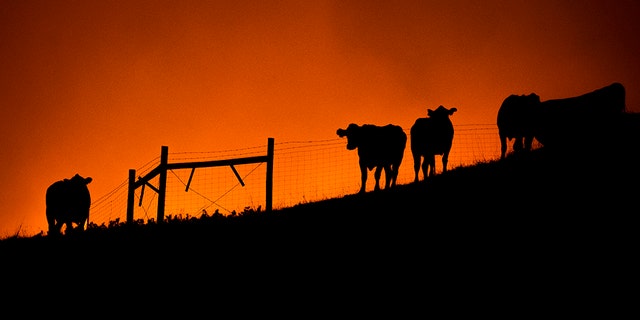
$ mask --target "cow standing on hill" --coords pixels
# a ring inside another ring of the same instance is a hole
[[[616,139],[610,135],[619,124],[620,119],[626,108],[625,95],[625,89],[621,83],[615,83],[579,96],[567,98],[547,100],[540,103],[536,137],[545,147],[556,150],[582,148],[602,142],[605,148],[610,139]]]
[[[92,181],[92,177],[85,178],[77,174],[69,179],[60,180],[55,182],[49,186],[46,192],[46,216],[49,228],[48,235],[60,235],[62,226],[66,224],[65,234],[75,230],[84,230],[84,226],[88,219],[91,202],[90,192],[87,186]],[[74,229],[74,223],[78,226]]]
[[[352,123],[345,129],[338,129],[336,134],[340,137],[347,137],[347,149],[350,150],[358,149],[359,163],[361,174],[361,186],[359,193],[365,193],[367,177],[367,170],[376,169],[374,175],[376,182],[374,191],[380,190],[380,182],[381,172],[384,168],[385,174],[385,189],[395,186],[399,170],[404,154],[407,139],[407,135],[400,126],[390,124],[385,126],[379,126],[367,124],[361,126]]]
[[[454,134],[454,128],[449,116],[456,112],[457,108],[448,109],[441,105],[435,110],[427,109],[428,118],[418,118],[414,123],[410,130],[411,142],[411,147],[414,163],[414,182],[418,182],[420,170],[421,166],[424,178],[435,175],[435,155],[442,155],[443,172],[447,171],[448,158],[452,145]]]
[[[514,152],[527,151],[531,150],[534,137],[536,130],[537,119],[540,105],[540,97],[533,93],[528,95],[510,95],[502,103],[497,116],[497,124],[501,146],[501,160],[506,156],[508,140],[514,140],[513,147]]]
[[[505,157],[507,149],[507,139],[516,138],[513,147],[514,152],[531,150],[533,137],[544,146],[555,150],[570,148],[582,148],[600,139],[606,144],[615,128],[626,108],[625,103],[625,87],[618,82],[582,95],[568,98],[540,101],[540,97],[535,94],[517,96],[513,94],[504,100],[498,112],[497,123],[501,144],[501,158]]]

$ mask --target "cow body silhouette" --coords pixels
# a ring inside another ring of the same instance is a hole
[[[422,168],[424,178],[435,175],[435,156],[438,155],[442,156],[443,173],[447,171],[448,158],[452,145],[454,134],[454,128],[449,116],[458,110],[455,108],[448,109],[441,105],[435,110],[428,109],[426,118],[418,118],[414,123],[410,130],[411,142],[411,148],[414,164],[414,182],[418,182],[420,169]]]
[[[48,234],[53,235],[61,234],[61,227],[66,224],[65,234],[72,232],[74,230],[83,230],[88,219],[91,202],[90,192],[87,186],[93,179],[90,177],[85,178],[77,174],[69,179],[60,180],[55,182],[48,187],[46,193],[46,215],[49,229]],[[76,223],[76,228],[73,227]]]
[[[514,153],[531,150],[533,137],[544,146],[558,150],[562,148],[583,148],[593,140],[610,138],[607,131],[612,129],[619,117],[625,110],[625,89],[623,85],[617,82],[579,96],[541,101],[536,94],[517,96],[513,94],[504,100],[498,112],[497,122],[501,144],[501,158],[505,157],[507,149],[507,139],[515,138],[513,149]]]
[[[539,114],[536,118],[537,124],[534,129],[536,138],[547,148],[551,148],[558,151],[563,150],[574,150],[579,149],[600,143],[605,147],[609,144],[611,137],[609,133],[613,132],[626,108],[625,88],[618,82],[582,95],[568,98],[547,100],[540,103]]]
[[[514,152],[518,152],[531,149],[536,130],[537,118],[539,117],[540,97],[533,93],[529,95],[511,95],[504,100],[498,112],[497,119],[497,123],[501,146],[501,159],[506,156],[507,148],[507,142],[514,139],[513,148]]]
[[[347,149],[350,150],[358,149],[359,165],[361,173],[361,187],[358,193],[364,193],[366,188],[367,175],[367,171],[375,169],[374,176],[376,181],[374,190],[380,190],[380,179],[382,170],[385,170],[385,189],[395,186],[400,166],[403,158],[407,140],[407,135],[400,126],[389,124],[385,126],[379,126],[368,124],[360,126],[356,124],[352,123],[345,129],[337,129],[337,135],[341,137],[347,137]]]

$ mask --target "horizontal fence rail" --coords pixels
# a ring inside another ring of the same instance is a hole
[[[267,206],[267,197],[265,185],[267,177],[267,163],[263,162],[268,145],[226,151],[169,153],[166,168],[166,180],[165,219],[186,219],[215,214],[234,215],[247,210],[264,210]],[[346,150],[346,137],[326,140],[275,142],[273,151],[272,202],[273,209],[289,207],[302,203],[318,201],[356,193],[360,187],[360,175],[357,150]],[[90,213],[90,224],[106,225],[130,220],[144,222],[155,220],[158,209],[158,194],[150,190],[142,195],[143,187],[135,190],[132,217],[127,217],[129,179],[124,179],[123,183],[107,194],[93,202]],[[496,125],[454,125],[455,134],[449,160],[449,169],[497,159],[501,153]],[[408,140],[397,180],[397,184],[409,184],[414,180],[413,161]],[[149,184],[159,186],[158,175],[151,171],[157,170],[160,160],[159,156],[136,170],[138,176],[152,178],[144,180]],[[374,186],[373,171],[369,171],[366,190],[371,191]],[[441,157],[436,155],[436,173],[442,173]],[[179,169],[198,167],[194,175],[193,170],[179,170]],[[246,161],[234,162],[228,159],[251,159]],[[381,183],[385,180],[383,172]]]

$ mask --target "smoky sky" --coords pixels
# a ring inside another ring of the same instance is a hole
[[[43,193],[49,183],[78,173],[93,177],[91,191],[98,198],[125,180],[127,171],[157,156],[159,146],[166,145],[177,151],[220,150],[264,144],[268,136],[278,141],[335,139],[335,130],[350,123],[397,124],[407,128],[420,116],[439,105],[458,108],[454,124],[493,124],[500,102],[510,94],[538,93],[543,100],[582,94],[617,81],[626,85],[628,110],[638,111],[640,79],[639,6],[635,1],[281,1],[116,1],[6,1],[0,2],[0,142],[2,163],[6,165],[0,176],[7,188],[0,196],[0,211],[10,233],[16,224],[43,225]]]

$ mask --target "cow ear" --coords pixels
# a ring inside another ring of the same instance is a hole
[[[92,178],[91,177],[87,177],[86,179],[85,177],[85,183],[88,184],[92,182]]]
[[[339,128],[336,132],[339,137],[344,137],[346,134],[346,130]]]
[[[457,108],[453,107],[454,108],[449,109],[449,115],[451,115],[457,111]]]

